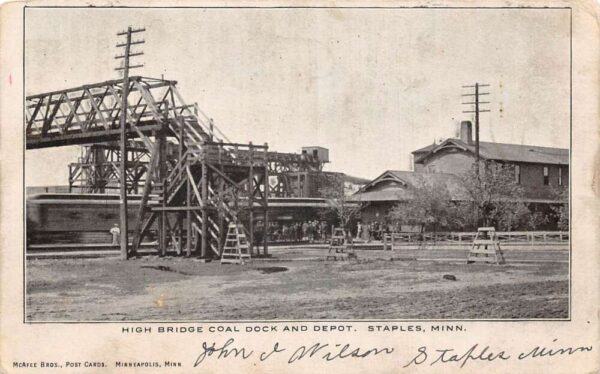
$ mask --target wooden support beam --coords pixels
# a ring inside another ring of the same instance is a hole
[[[186,172],[188,175],[188,179],[191,183],[194,192],[199,204],[200,204],[200,208],[205,206],[202,196],[199,191],[195,181],[189,165],[187,165],[186,168]]]
[[[158,178],[162,184],[162,199],[161,204],[164,209],[166,207],[168,186],[166,182],[166,166],[167,162],[166,157],[166,139],[164,130],[157,131],[156,141],[158,148]],[[167,240],[166,219],[166,211],[159,212],[158,228],[159,232],[159,254],[163,257],[166,253]]]
[[[249,195],[248,198],[249,220],[249,238],[248,248],[250,256],[254,255],[253,251],[254,245],[254,182],[254,161],[253,163],[254,156],[254,152],[253,147],[251,142],[249,145],[250,158],[250,162],[248,180],[248,187],[247,185]]]
[[[222,255],[225,238],[227,234],[225,231],[224,223],[225,219],[225,211],[223,207],[226,203],[223,199],[225,184],[224,179],[220,178],[218,182],[218,192],[220,201],[220,205],[218,211],[218,220],[217,224],[219,229],[220,236],[218,246],[219,256]]]
[[[100,118],[102,122],[103,126],[106,130],[107,130],[111,129],[106,119],[99,108],[95,98],[91,97],[92,94],[88,90],[84,90],[84,91],[89,97],[89,102],[92,106],[92,111],[91,109],[90,113],[93,113],[94,117],[97,114]],[[105,97],[108,90],[107,90],[103,96],[101,96],[99,102],[102,102],[104,99],[104,95]]]
[[[54,94],[80,92],[84,89],[89,89],[102,88],[108,86],[118,86],[123,83],[123,79],[114,79],[116,80],[111,80],[97,83],[84,85],[64,90],[55,91],[39,94],[27,96],[26,98],[28,101]],[[166,86],[175,85],[177,81],[162,80],[150,78],[146,78],[139,76],[131,76],[129,79],[132,81],[147,81],[147,87],[150,88],[164,87]]]
[[[164,206],[166,207],[159,206],[161,207],[153,207],[152,210],[155,211],[171,211],[176,212],[195,211],[203,209],[201,207],[187,206]]]
[[[32,115],[29,118],[27,122],[26,133],[27,134],[29,134],[31,127],[34,122],[36,117],[39,112],[39,111],[43,104],[43,99],[39,99],[35,105],[34,111]]]
[[[178,238],[177,232],[178,222],[176,222],[174,226],[171,226],[170,221],[167,214],[166,214],[165,219],[165,224],[168,234],[171,238],[172,243],[175,248],[177,254],[181,254],[181,244],[180,237]],[[165,252],[166,254],[166,249]]]
[[[61,146],[96,143],[101,143],[111,141],[118,140],[120,135],[120,128],[115,129],[105,130],[104,129],[98,130],[82,131],[78,130],[72,131],[68,131],[63,134],[53,134],[51,137],[49,133],[47,137],[37,136],[28,136],[26,140],[26,150]],[[154,122],[150,122],[128,130],[128,138],[140,137],[140,133],[145,134],[161,128],[161,125]]]
[[[148,230],[157,218],[157,214],[155,213],[151,213],[145,223],[144,222],[140,231],[140,244],[141,242],[145,236]]]
[[[191,212],[190,208],[192,208],[191,203],[191,183],[189,177],[186,180],[186,207],[188,208],[186,212],[186,233],[187,237],[186,242],[186,254],[188,257],[191,256],[192,244],[192,221]]]
[[[135,86],[141,95],[144,99],[147,105],[149,105],[152,114],[157,121],[161,121],[163,117],[160,112],[154,99],[150,91],[148,90],[137,81],[133,81],[134,86]],[[168,112],[168,107],[167,110]]]
[[[263,181],[264,185],[263,204],[263,255],[266,256],[268,255],[268,227],[269,223],[268,216],[268,208],[269,186],[269,168],[265,166],[264,170],[264,174]],[[268,146],[265,142],[265,153],[268,153]]]
[[[236,188],[237,188],[237,183],[234,181],[221,170],[214,166],[215,165],[207,165],[221,177],[230,184]],[[221,162],[220,165],[222,165]]]
[[[48,129],[50,125],[50,121],[48,121],[48,117],[50,110],[50,103],[52,100],[52,94],[49,96],[47,100],[45,109],[44,114],[44,118],[42,124],[42,128],[41,130],[42,136],[46,136]]]
[[[201,244],[201,257],[205,258],[207,257],[208,243],[208,234],[207,230],[208,226],[208,210],[206,209],[207,205],[208,187],[208,172],[206,163],[202,161],[202,175],[201,182],[202,192],[201,196],[202,206],[202,220],[201,227],[202,231]]]

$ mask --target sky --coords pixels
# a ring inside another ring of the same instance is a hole
[[[462,94],[469,92],[461,87],[477,82],[490,84],[488,112],[481,115],[480,140],[568,148],[569,144],[570,44],[569,10],[561,9],[177,9],[25,8],[25,93],[30,95],[118,78],[114,56],[118,54],[116,33],[130,26],[145,26],[142,62],[146,65],[131,74],[175,80],[186,103],[196,103],[233,142],[268,143],[270,150],[298,153],[302,146],[322,146],[329,149],[331,163],[324,169],[372,179],[387,170],[411,170],[411,152],[435,141],[456,136],[459,121],[472,119],[472,114],[463,114]],[[77,160],[79,146],[26,151],[26,185],[68,185],[67,164]]]

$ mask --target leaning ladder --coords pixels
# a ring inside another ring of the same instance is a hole
[[[221,256],[221,264],[231,263],[238,264],[244,264],[246,260],[250,260],[251,256],[250,257],[249,247],[244,230],[242,225],[234,222],[231,222],[228,227],[227,235]]]
[[[478,230],[468,257],[467,264],[478,262],[495,263],[500,265],[505,263],[505,261],[494,227],[480,227]]]

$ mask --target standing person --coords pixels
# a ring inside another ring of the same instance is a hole
[[[327,239],[328,235],[327,224],[325,221],[321,221],[320,223],[320,227],[323,239]]]
[[[288,230],[288,227],[285,223],[282,228],[282,235],[283,241],[287,241],[288,239],[289,234]]]
[[[315,224],[316,230],[317,240],[321,241],[323,238],[323,233],[321,229],[321,225],[319,221],[317,220],[315,220]]]
[[[378,221],[374,221],[372,229],[372,235],[374,240],[378,240],[379,225]]]
[[[362,230],[362,226],[361,221],[358,221],[357,224],[356,238],[359,239],[361,238]]]
[[[308,225],[306,221],[304,221],[302,225],[302,240],[307,240],[308,236]]]
[[[120,245],[120,230],[119,225],[115,223],[111,229],[109,231],[112,236],[112,244],[113,246],[117,246]]]

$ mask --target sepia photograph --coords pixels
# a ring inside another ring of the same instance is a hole
[[[23,77],[24,321],[30,323],[70,322],[297,321],[454,321],[571,320],[571,254],[572,14],[569,8],[253,7],[128,8],[31,6],[23,9]]]

